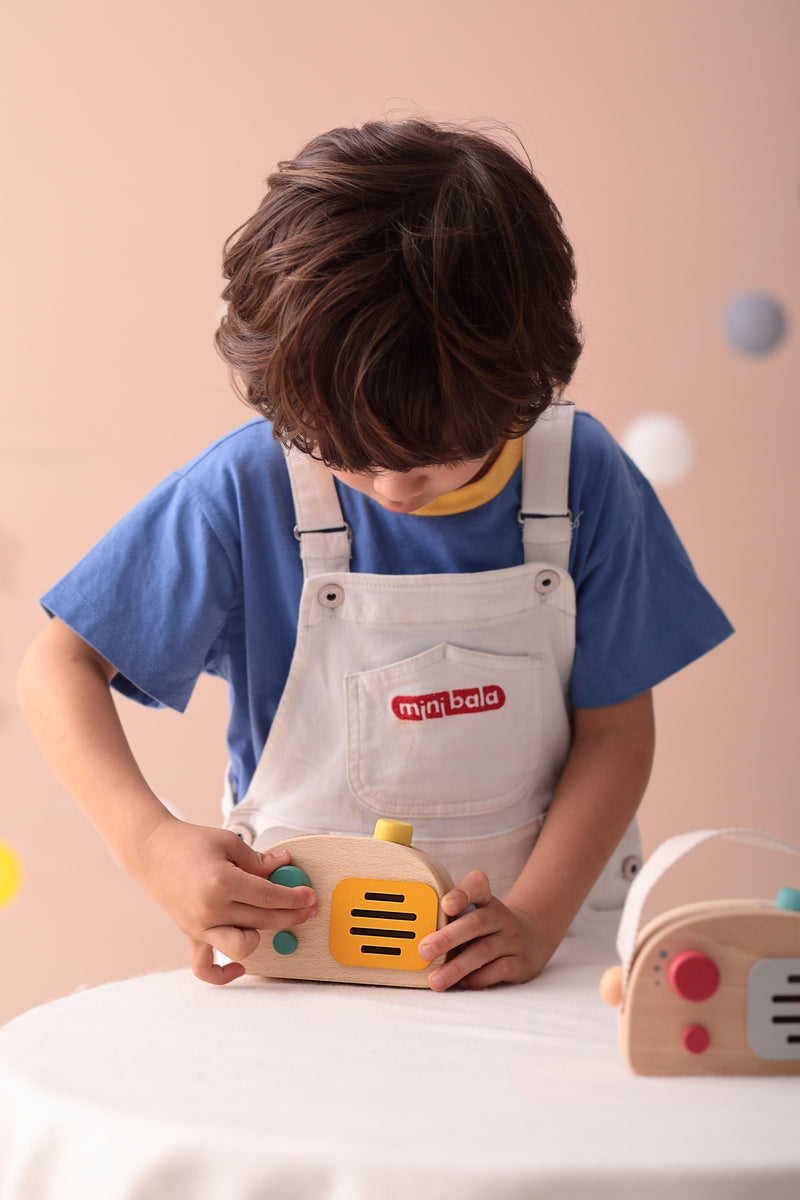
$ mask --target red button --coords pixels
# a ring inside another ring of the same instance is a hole
[[[710,1036],[707,1030],[703,1026],[697,1025],[690,1025],[683,1030],[681,1038],[683,1045],[687,1051],[694,1054],[698,1054],[702,1053],[707,1049],[710,1042]]]
[[[669,969],[669,981],[674,991],[680,998],[694,1002],[706,1000],[715,993],[719,985],[719,970],[711,958],[704,954],[694,951],[688,951],[678,955],[671,961]]]

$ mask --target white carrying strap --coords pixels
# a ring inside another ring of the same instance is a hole
[[[575,406],[571,403],[561,402],[552,405],[538,420],[524,440],[521,508],[518,518],[523,529],[524,562],[544,562],[567,570],[568,566],[573,523],[568,501],[569,471]]]
[[[800,846],[775,835],[745,828],[728,828],[693,831],[671,837],[659,845],[646,861],[631,885],[623,910],[618,930],[616,946],[623,968],[623,998],[625,993],[634,955],[644,905],[652,889],[665,873],[681,859],[700,845],[717,838],[725,838],[747,844],[754,844],[767,849],[777,849],[800,854]]]
[[[565,402],[552,405],[524,438],[520,520],[525,562],[544,562],[567,570],[573,524],[568,505],[569,469],[575,406]],[[351,552],[351,532],[342,515],[333,475],[324,465],[307,454],[289,448],[286,453],[296,517],[295,534],[299,542],[305,577],[348,571]]]
[[[296,518],[294,531],[299,543],[305,579],[316,575],[348,572],[351,552],[351,536],[350,529],[343,517],[336,490],[334,476],[323,464],[309,455],[287,448],[286,453]]]

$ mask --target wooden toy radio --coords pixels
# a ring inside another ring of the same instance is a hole
[[[800,1075],[800,890],[782,886],[775,901],[729,900],[691,904],[662,913],[638,932],[644,901],[656,882],[679,859],[704,842],[720,836],[799,853],[800,848],[773,835],[738,829],[697,831],[666,840],[647,861],[628,892],[616,944],[623,965],[607,970],[601,982],[602,997],[619,1008],[618,1032],[621,1050],[633,1072],[646,1075]]]
[[[264,850],[288,849],[293,862],[277,868],[268,879],[285,886],[313,886],[318,899],[318,915],[294,930],[262,930],[259,947],[242,962],[247,973],[264,976],[414,987],[428,987],[428,969],[442,964],[444,956],[427,963],[416,951],[423,938],[448,922],[441,908],[441,897],[454,886],[447,871],[425,853],[411,846],[412,826],[400,821],[378,820],[373,837],[326,834],[295,836],[276,843]]]

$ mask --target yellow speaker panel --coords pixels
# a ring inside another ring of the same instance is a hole
[[[329,942],[330,953],[337,962],[346,966],[378,966],[403,970],[420,970],[430,965],[417,954],[417,946],[424,936],[436,930],[440,898],[431,886],[423,882],[353,878],[345,878],[336,885],[332,897]]]

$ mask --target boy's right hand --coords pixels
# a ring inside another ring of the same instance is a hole
[[[315,892],[309,887],[287,887],[269,882],[268,876],[292,857],[286,850],[273,854],[254,851],[232,832],[187,823],[172,817],[153,829],[139,850],[136,873],[140,883],[188,937],[192,970],[198,978],[213,984],[226,984],[245,973],[240,961],[256,950],[262,929],[284,929],[304,923],[317,913]],[[214,949],[233,961],[223,966],[213,963]]]

